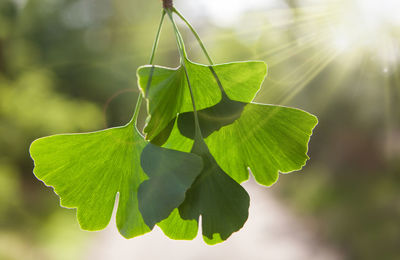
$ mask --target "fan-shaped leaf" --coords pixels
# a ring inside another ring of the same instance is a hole
[[[250,103],[245,106],[240,118],[236,120],[233,124],[223,127],[206,138],[205,141],[211,153],[221,168],[231,176],[235,180],[240,183],[248,179],[248,168],[250,168],[257,181],[261,184],[269,186],[276,182],[278,176],[278,172],[286,173],[301,169],[309,158],[307,155],[308,147],[308,143],[313,129],[316,125],[318,121],[316,117],[302,110],[281,106],[259,104],[255,103]],[[174,128],[170,137],[164,147],[188,152],[193,144],[193,140],[183,136],[182,133],[188,136],[193,136],[192,127],[188,127],[184,124],[176,124],[179,131]],[[230,144],[228,150],[226,147],[227,142]]]
[[[60,196],[61,205],[68,208],[77,208],[78,221],[84,230],[101,230],[108,225],[113,209],[117,192],[119,192],[119,204],[117,214],[117,226],[122,235],[129,238],[146,233],[150,230],[143,220],[138,208],[137,191],[140,184],[147,178],[140,166],[140,153],[147,143],[132,124],[128,125],[96,132],[81,134],[72,134],[56,135],[39,139],[33,142],[30,148],[31,155],[35,162],[34,172],[37,178],[43,181],[46,185],[54,187],[54,191]]]
[[[203,109],[217,104],[221,99],[221,90],[210,67],[217,73],[220,81],[224,86],[224,90],[229,98],[243,102],[249,102],[253,99],[261,84],[266,74],[267,69],[264,62],[257,61],[239,62],[208,66],[199,64],[186,60],[186,64],[191,83],[195,88],[193,89],[196,100],[196,105],[197,109]],[[182,66],[174,69],[157,66],[144,66],[139,68],[137,72],[139,85],[148,100],[148,110],[150,116],[144,131],[147,134],[145,139],[152,140],[175,118],[178,113],[188,112],[193,110],[189,90]],[[151,74],[151,84],[148,83]]]
[[[180,216],[184,219],[191,220],[191,219],[198,220],[200,215],[202,216],[202,231],[205,242],[209,244],[215,244],[224,241],[234,232],[238,231],[244,224],[248,217],[249,200],[249,196],[243,188],[220,168],[209,151],[203,139],[196,139],[191,152],[197,154],[203,158],[204,168],[192,186],[187,192],[185,201],[179,207]]]
[[[202,158],[192,153],[187,153],[166,149],[149,143],[144,149],[141,156],[141,165],[143,170],[150,177],[140,185],[138,192],[139,208],[145,222],[152,230],[154,225],[168,217],[174,208],[178,207],[185,199],[185,193],[191,186],[195,179],[203,169]]]

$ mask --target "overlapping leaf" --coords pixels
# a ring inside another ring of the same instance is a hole
[[[257,181],[261,184],[268,186],[276,182],[278,178],[278,172],[285,173],[301,169],[309,158],[307,155],[308,143],[313,129],[317,123],[316,117],[302,110],[280,106],[251,103],[245,106],[240,118],[230,125],[224,127],[212,134],[205,140],[212,154],[220,166],[234,179],[240,183],[248,179],[248,168],[250,168]],[[182,136],[177,137],[175,136],[169,141],[167,146],[182,150],[189,150],[192,142],[182,140],[179,142],[172,142],[173,138],[178,138],[182,139]],[[192,135],[190,126],[188,129],[184,123],[179,126],[180,133],[186,133],[187,138]],[[228,150],[225,144],[229,144]]]
[[[307,153],[307,144],[313,129],[317,122],[316,118],[308,113],[301,110],[286,107],[251,103],[246,105],[240,117],[233,124],[223,127],[209,136],[205,141],[209,148],[212,155],[222,170],[239,183],[249,178],[248,168],[250,168],[257,181],[264,185],[272,185],[278,179],[278,172],[288,172],[300,169],[305,163],[308,158]],[[176,239],[187,239],[197,229],[194,225],[184,220],[182,213],[177,212],[164,222],[175,226],[171,235],[171,227],[166,225],[160,225],[166,235]],[[194,141],[182,135],[176,123],[170,137],[164,146],[183,151],[190,151]],[[222,214],[221,218],[232,216]],[[206,235],[204,240],[208,243],[214,243],[207,240]],[[232,202],[235,196],[231,197]],[[182,229],[177,228],[182,225]]]
[[[184,200],[186,191],[192,186],[192,184],[203,169],[203,163],[201,157],[191,153],[187,153],[166,149],[149,143],[144,149],[141,155],[141,164],[142,168],[149,177],[149,180],[144,181],[140,186],[138,192],[139,208],[146,224],[151,228],[157,223],[168,217],[174,208],[178,207]]]
[[[211,244],[219,243],[225,240],[234,232],[238,231],[244,224],[248,217],[248,211],[250,200],[249,196],[245,190],[234,180],[225,173],[219,166],[209,151],[202,138],[195,138],[195,142],[191,152],[200,155],[203,159],[204,167],[201,173],[186,194],[186,199],[179,207],[180,216],[184,219],[189,220],[193,219],[198,221],[200,214],[202,217],[202,227],[203,237],[206,243]]]
[[[302,110],[279,106],[250,103],[249,98],[239,98],[228,93],[240,93],[240,89],[246,92],[247,97],[254,97],[259,88],[265,76],[265,70],[256,70],[251,74],[258,80],[252,80],[249,89],[246,83],[237,84],[223,79],[217,65],[206,69],[200,86],[190,79],[192,84],[196,104],[206,104],[209,93],[205,96],[201,93],[202,88],[218,92],[211,95],[220,97],[220,101],[213,106],[201,109],[198,112],[200,126],[206,143],[215,159],[222,168],[226,172],[239,183],[248,179],[248,170],[249,166],[259,184],[272,185],[278,179],[278,172],[289,172],[301,169],[307,160],[308,141],[317,122],[316,117]],[[164,147],[189,152],[193,144],[190,140],[184,140],[194,136],[193,112],[182,112],[193,109],[180,107],[179,102],[164,102],[164,110],[170,110],[169,106],[174,107],[175,114],[180,111],[177,122],[179,130],[173,129],[174,123],[173,113],[164,126],[168,133],[173,132]],[[184,85],[174,84],[167,85],[152,83],[150,87],[154,93],[159,93],[163,87],[171,92],[181,91]],[[229,70],[229,66],[224,68],[223,74],[234,74],[238,77],[247,73],[247,71]],[[149,105],[163,102],[159,98],[148,95]],[[150,116],[154,119],[152,112],[156,115],[162,111],[153,110],[149,109]],[[169,82],[167,78],[159,76],[157,82]],[[188,66],[189,75],[196,74],[191,71],[192,67]],[[231,64],[247,64],[245,62]],[[260,67],[260,63],[255,63]]]
[[[237,84],[232,88],[229,81],[222,81],[219,73],[213,66],[208,72],[208,76],[203,78],[202,85],[210,85],[209,89],[219,92],[220,101],[213,106],[201,109],[198,113],[200,127],[210,152],[210,160],[214,162],[216,167],[222,166],[221,172],[225,172],[237,182],[240,183],[248,179],[249,175],[248,171],[249,167],[259,183],[269,186],[276,182],[279,172],[289,172],[300,169],[308,159],[307,152],[307,145],[313,129],[317,123],[317,119],[310,114],[301,110],[285,107],[252,103],[248,100],[241,99],[237,100],[228,95],[226,89],[242,89],[247,84]],[[168,118],[168,123],[164,124],[165,128],[158,133],[169,137],[168,142],[164,146],[170,148],[188,152],[192,149],[194,135],[193,112],[182,112],[186,110],[178,102],[173,104],[175,113],[171,113],[171,117],[179,112],[178,120]],[[197,227],[187,222],[187,214],[184,210],[186,205],[191,205],[194,212],[197,204],[206,203],[207,199],[201,197],[197,194],[190,204],[183,204],[166,220],[159,225],[165,233],[177,239],[188,239]],[[210,236],[210,232],[221,235],[217,230],[216,226],[211,227],[214,231],[206,231],[203,222],[203,234],[207,243],[214,243],[224,240],[228,236],[222,236],[215,240]],[[201,88],[191,81],[193,87],[196,103],[204,104],[202,93],[198,93]],[[168,85],[169,91],[177,91],[183,85],[173,84]],[[254,96],[260,86],[256,88],[247,89],[249,97]],[[156,94],[159,90],[161,84],[150,85]],[[171,229],[166,223],[184,227]],[[234,213],[221,215],[220,219],[228,218]],[[210,192],[215,200],[219,196],[224,195]],[[257,78],[264,78],[265,73],[258,73]],[[157,99],[153,101],[149,95],[149,104],[155,103]],[[158,82],[167,82],[166,79],[159,78]],[[218,180],[213,180],[208,186],[218,182]],[[229,235],[236,230],[231,227]],[[187,201],[191,198],[188,190]],[[235,200],[235,196],[231,196],[231,201]],[[191,190],[200,190],[200,188],[195,189],[192,186]],[[151,108],[149,114],[153,117]],[[189,66],[189,75],[192,73]],[[262,80],[257,80],[260,85]],[[223,202],[229,204],[229,200]]]
[[[117,192],[119,192],[119,204],[117,214],[117,225],[121,234],[128,238],[144,234],[152,229],[155,224],[168,217],[174,208],[178,207],[185,199],[185,193],[190,187],[203,168],[202,158],[194,154],[175,151],[159,147],[146,142],[131,122],[126,126],[91,133],[58,135],[42,138],[33,142],[30,149],[31,155],[35,162],[34,172],[37,178],[43,181],[46,185],[54,187],[55,192],[60,196],[61,205],[68,208],[77,208],[78,221],[83,229],[92,231],[104,229],[109,223],[114,205]]]
[[[204,241],[209,244],[214,244],[219,243],[225,240],[234,232],[238,231],[244,224],[248,217],[249,197],[246,191],[234,180],[222,170],[210,153],[207,146],[202,138],[196,138],[194,142],[184,137],[172,133],[172,137],[176,137],[180,140],[184,141],[185,145],[192,145],[191,153],[201,156],[204,167],[200,174],[187,192],[184,202],[176,209],[172,213],[169,217],[158,224],[167,236],[174,239],[183,239],[188,240],[192,239],[196,236],[198,229],[198,221],[201,214],[202,218],[202,228]],[[175,127],[173,131],[179,131]]]
[[[110,220],[117,192],[119,195],[119,204],[117,212],[117,226],[122,235],[129,238],[146,233],[158,224],[166,235],[174,239],[194,239],[198,230],[198,222],[201,215],[203,236],[207,244],[215,244],[223,241],[243,226],[248,216],[249,196],[239,183],[248,179],[250,167],[258,183],[271,186],[277,179],[279,172],[288,172],[302,168],[307,159],[307,145],[313,129],[317,123],[317,118],[303,111],[285,107],[251,103],[267,72],[266,63],[256,61],[240,62],[209,66],[194,63],[186,59],[181,51],[184,64],[175,69],[156,66],[142,66],[137,71],[139,86],[147,101],[149,115],[145,129],[147,142],[137,130],[133,121],[125,126],[91,133],[57,135],[39,139],[32,143],[30,151],[35,163],[34,174],[47,185],[52,186],[60,198],[62,207],[76,208],[79,222],[82,228],[88,230],[100,230],[107,226]],[[165,11],[171,16],[172,10],[164,10],[151,58],[152,64]],[[193,108],[197,106],[196,125]],[[178,40],[178,45],[184,49],[182,41]]]
[[[144,131],[147,134],[146,139],[151,140],[157,137],[179,113],[187,112],[193,110],[189,90],[182,66],[174,69],[157,66],[143,66],[138,69],[137,73],[139,86],[148,100],[148,109],[150,116]],[[232,99],[243,102],[250,102],[254,97],[266,75],[266,66],[264,62],[256,61],[240,62],[230,63],[212,66],[222,84],[228,96]],[[193,90],[196,98],[196,107],[200,110],[217,104],[221,99],[221,92],[213,74],[210,72],[210,67],[192,62],[187,60],[186,63],[191,83],[196,86]],[[151,84],[147,84],[149,79],[151,75]]]

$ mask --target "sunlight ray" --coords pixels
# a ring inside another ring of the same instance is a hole
[[[338,56],[339,52],[337,51],[331,54],[328,54],[328,56],[325,60],[325,61],[315,65],[310,71],[309,75],[298,85],[291,88],[293,89],[287,97],[282,100],[281,104],[286,104],[288,103],[302,90],[314,79]]]

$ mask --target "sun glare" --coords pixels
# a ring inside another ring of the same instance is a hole
[[[326,41],[330,47],[334,49],[340,53],[345,52],[350,52],[354,53],[367,52],[373,55],[382,65],[390,67],[396,65],[399,59],[400,33],[400,0],[333,0],[329,1],[315,0],[299,0],[300,8],[290,8],[284,0],[215,0],[213,1],[182,1],[188,10],[202,10],[202,14],[207,16],[220,26],[225,26],[240,27],[243,21],[239,18],[246,12],[255,12],[264,13],[266,18],[274,22],[276,12],[282,14],[282,10],[286,9],[288,15],[284,19],[290,19],[295,11],[302,9],[306,14],[305,19],[312,20],[307,10],[308,8],[314,16],[322,15],[309,29],[311,31],[320,31],[324,30],[328,31]],[[330,14],[334,12],[336,14],[323,17],[324,13]],[[249,31],[254,30],[254,28],[248,28]]]
[[[400,63],[400,0],[298,0],[295,5],[283,0],[231,0],[191,1],[181,0],[180,4],[187,13],[191,13],[195,21],[202,21],[205,17],[219,27],[229,27],[233,29],[219,34],[215,37],[222,38],[236,37],[239,41],[254,51],[254,55],[248,58],[265,60],[268,64],[270,72],[266,82],[270,87],[259,93],[258,97],[268,99],[268,102],[288,103],[331,65],[336,65],[331,68],[336,72],[329,75],[335,83],[335,87],[326,91],[334,93],[341,87],[340,82],[344,82],[355,70],[364,73],[363,67],[368,66],[368,72],[386,78],[392,75]],[[328,103],[321,98],[321,107]],[[204,37],[206,44],[208,39]]]
[[[341,9],[333,21],[330,29],[331,33],[331,43],[338,51],[365,52],[371,53],[373,58],[378,60],[383,66],[393,66],[397,64],[399,57],[399,47],[400,41],[397,34],[400,28],[400,1],[396,0],[383,0],[379,1],[373,0],[356,0],[353,2],[341,3],[336,6]]]

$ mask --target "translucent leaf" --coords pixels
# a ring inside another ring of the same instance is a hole
[[[259,104],[255,103],[250,103],[245,106],[241,115],[235,122],[216,131],[206,138],[205,141],[211,153],[223,170],[239,183],[245,181],[249,178],[248,167],[259,183],[268,186],[272,185],[278,178],[278,172],[286,173],[302,169],[309,157],[307,156],[308,144],[313,129],[316,125],[318,121],[316,117],[302,110],[281,106]],[[178,130],[174,129],[168,141],[164,146],[173,149],[184,151],[190,151],[193,144],[193,140],[183,136],[182,133],[189,137],[193,135],[192,130],[192,126],[188,127],[184,124],[177,124]]]
[[[266,75],[267,68],[264,62],[257,61],[239,62],[208,66],[195,63],[187,60],[186,64],[191,83],[196,88],[193,88],[197,109],[203,109],[214,105],[221,101],[221,90],[212,71],[216,72],[220,81],[228,97],[235,100],[243,102],[250,102],[254,97]],[[156,66],[144,66],[139,68],[137,72],[139,85],[148,100],[148,108],[150,116],[144,131],[146,134],[146,139],[151,140],[157,137],[179,113],[187,112],[193,110],[189,91],[185,74],[181,66],[175,69]],[[151,83],[147,84],[150,77],[151,74]]]
[[[105,228],[110,220],[117,192],[120,194],[117,215],[117,226],[122,235],[129,238],[143,234],[151,230],[155,224],[168,217],[172,211],[184,201],[186,192],[203,169],[202,158],[196,154],[180,152],[159,147],[145,141],[131,122],[127,126],[108,129],[92,133],[56,135],[39,139],[33,142],[30,149],[31,155],[35,162],[34,172],[37,178],[43,181],[46,185],[54,187],[55,192],[60,196],[61,205],[68,208],[77,208],[78,221],[83,229],[93,231]]]
[[[80,134],[70,134],[56,135],[39,139],[33,142],[30,148],[31,155],[35,162],[34,174],[47,185],[54,187],[54,191],[59,195],[62,206],[69,208],[77,208],[77,217],[82,229],[93,231],[105,228],[109,223],[113,209],[117,192],[119,192],[119,204],[117,212],[117,225],[121,234],[128,238],[143,234],[150,231],[149,227],[145,224],[138,208],[137,191],[140,184],[147,178],[140,166],[140,153],[147,143],[132,124],[128,125],[96,132]]]
[[[309,158],[307,155],[308,147],[308,143],[313,129],[318,122],[316,117],[302,110],[280,106],[266,105],[251,103],[245,107],[241,117],[231,125],[224,127],[207,138],[206,142],[209,147],[211,153],[215,158],[219,165],[234,179],[239,183],[248,179],[248,167],[259,183],[268,186],[276,182],[278,178],[278,172],[286,173],[301,169]],[[222,147],[225,143],[230,143],[229,149]]]

